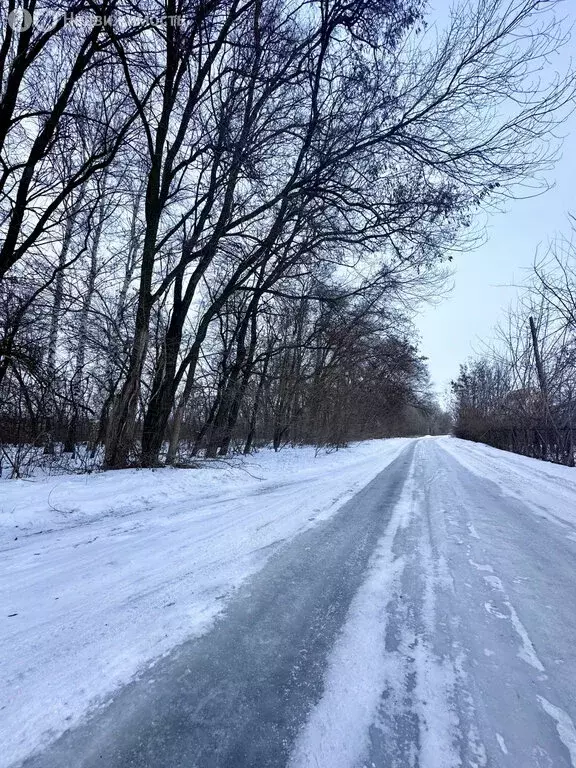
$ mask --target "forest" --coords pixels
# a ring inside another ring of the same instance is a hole
[[[220,457],[262,446],[301,443],[335,447],[366,438],[446,432],[450,423],[436,402],[412,320],[420,304],[442,295],[452,259],[475,246],[479,213],[502,205],[521,188],[536,192],[559,147],[553,130],[573,104],[574,84],[569,74],[546,81],[540,74],[544,62],[567,41],[550,2],[535,0],[476,0],[464,3],[439,27],[422,0],[45,0],[6,1],[0,15],[0,467],[9,476],[22,476],[38,463],[77,470],[189,464],[194,456]],[[572,246],[560,242],[536,268],[524,301],[531,305],[532,332],[513,314],[502,330],[508,351],[468,364],[455,384],[457,434],[518,450],[538,432],[542,453],[569,454],[573,413],[575,292]]]

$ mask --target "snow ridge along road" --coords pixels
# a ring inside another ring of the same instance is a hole
[[[293,768],[437,768],[494,766],[576,768],[576,475],[570,470],[445,437],[392,443],[374,443],[347,478],[347,495],[363,473],[363,489],[337,510],[336,501],[304,532],[301,516],[284,537],[242,569],[243,582],[221,616],[204,628],[205,634],[182,643],[69,730],[24,763],[31,767],[136,766],[143,768],[282,766]],[[259,523],[265,530],[283,517],[288,501],[285,493],[269,510],[260,505]],[[374,446],[387,453],[376,478],[374,458],[366,458]],[[335,474],[327,473],[333,488],[347,461],[339,459]],[[242,512],[250,521],[249,505],[263,497],[255,489]],[[20,739],[20,755],[34,743],[32,735]],[[79,528],[58,531],[61,546]],[[207,518],[226,507],[225,502],[207,509]],[[15,745],[11,732],[5,730],[1,741]],[[57,687],[52,690],[55,706],[61,705]],[[14,745],[6,765],[16,762]],[[49,570],[44,587],[55,577]],[[0,717],[10,711],[10,698]]]

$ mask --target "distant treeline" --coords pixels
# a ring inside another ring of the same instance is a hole
[[[49,12],[52,24],[19,24],[15,3],[2,4],[0,23],[0,436],[8,462],[27,447],[47,457],[63,452],[108,468],[176,462],[192,452],[212,458],[265,443],[307,442],[338,446],[351,439],[442,430],[446,424],[434,403],[410,319],[420,299],[438,293],[444,263],[483,205],[496,202],[549,161],[554,127],[574,92],[570,76],[535,86],[534,75],[564,37],[551,4],[527,0],[462,3],[441,33],[428,33],[422,0],[96,0],[54,2],[23,3],[38,19]]]
[[[517,306],[499,327],[497,344],[482,357],[462,366],[459,378],[452,385],[455,402],[455,435],[538,458],[574,466],[576,450],[576,244],[574,227],[570,238],[557,238],[550,246],[548,253],[535,263],[532,278]]]

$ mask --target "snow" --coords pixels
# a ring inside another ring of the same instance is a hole
[[[559,737],[569,752],[571,761],[573,768],[576,768],[576,729],[571,719],[565,711],[558,707],[553,705],[542,696],[538,696],[537,698],[545,712],[555,721]]]
[[[536,652],[532,642],[524,625],[520,620],[516,611],[509,601],[505,599],[505,604],[509,610],[512,624],[520,639],[520,646],[518,650],[518,656],[540,672],[544,672],[545,669]]]
[[[380,521],[355,579],[348,583],[337,558],[319,577],[314,559],[315,588],[298,611],[282,613],[283,625],[297,644],[305,625],[321,616],[313,594],[349,594],[317,670],[318,681],[311,688],[290,759],[290,768],[352,768],[386,764],[393,768],[481,768],[492,765],[576,767],[575,640],[576,470],[449,438],[374,441],[315,458],[313,448],[261,452],[243,462],[208,464],[197,470],[134,471],[0,483],[0,540],[3,562],[0,584],[4,617],[0,649],[1,694],[0,765],[7,766],[42,748],[63,732],[103,706],[131,679],[143,688],[165,663],[153,666],[186,639],[207,632],[238,586],[266,565],[267,569],[247,585],[249,614],[269,615],[253,585],[260,577],[267,585],[300,567],[306,542],[334,552],[328,530],[350,520],[343,540],[354,541],[367,529],[366,493],[327,526],[319,526],[278,553],[280,545],[335,514],[342,504],[402,454],[401,458],[368,489],[372,519]],[[274,621],[265,635],[255,634],[251,659],[271,681],[279,671],[290,675],[291,649],[276,641]],[[239,675],[235,695],[258,712],[259,700],[250,703],[249,676]],[[279,710],[267,714],[273,722],[283,723],[283,697],[272,698]],[[206,644],[226,630],[237,599]],[[125,689],[114,704],[131,703],[131,689]],[[283,649],[277,670],[270,648]],[[137,723],[146,734],[147,720]]]
[[[0,729],[0,765],[8,766],[50,742],[94,708],[105,704],[114,692],[184,640],[207,631],[237,586],[262,567],[281,543],[334,514],[345,501],[387,466],[407,444],[405,440],[369,441],[326,455],[307,447],[259,453],[241,461],[211,464],[195,470],[135,470],[31,480],[0,480],[0,546],[2,550],[0,592],[3,615],[0,655],[2,715]]]
[[[565,523],[572,527],[576,525],[576,469],[496,449],[481,443],[474,443],[450,437],[442,437],[436,442],[457,461],[468,470],[478,476],[496,483],[502,493],[520,501],[530,510],[560,524]]]
[[[508,754],[508,750],[504,739],[501,734],[497,733],[496,734],[496,738],[498,742],[500,748],[503,754],[507,755]]]
[[[484,581],[495,590],[499,592],[504,605],[508,611],[508,614],[502,613],[490,602],[485,603],[486,611],[495,617],[503,619],[510,620],[520,640],[520,645],[518,651],[518,656],[540,672],[544,672],[545,669],[537,654],[528,634],[517,613],[512,605],[500,578],[493,575],[493,569],[490,565],[484,564],[477,564],[472,560],[468,560],[478,571],[487,571],[490,575],[484,576]]]
[[[451,438],[417,441],[403,491],[330,656],[324,676],[324,693],[297,737],[290,768],[366,768],[385,763],[393,768],[437,768],[500,765],[505,755],[512,765],[576,766],[573,681],[576,669],[574,605],[574,524],[576,520],[576,471]],[[552,732],[542,713],[552,718],[558,738]]]
[[[372,766],[369,735],[371,726],[381,728],[386,736],[387,722],[381,722],[381,708],[386,710],[385,721],[417,720],[418,726],[409,760],[397,764],[432,768],[457,768],[461,763],[454,747],[458,717],[450,706],[457,671],[449,660],[436,654],[432,646],[435,631],[437,590],[442,589],[445,577],[434,561],[430,541],[424,535],[418,543],[418,549],[407,557],[396,553],[401,538],[406,535],[408,527],[419,526],[422,521],[422,487],[415,477],[419,454],[417,450],[410,470],[386,531],[379,543],[369,567],[366,579],[351,605],[345,626],[333,650],[325,676],[324,695],[299,734],[289,768],[352,768],[358,765]],[[391,602],[403,604],[407,584],[414,584],[422,576],[423,594],[417,595],[419,616],[398,616],[388,609]],[[386,649],[388,632],[399,633],[401,639],[396,649]],[[395,746],[383,738],[388,757],[395,757]],[[410,694],[406,688],[408,679],[415,679],[415,690]]]
[[[366,754],[368,747],[368,730],[375,717],[382,692],[388,683],[390,676],[396,674],[396,665],[388,660],[384,651],[386,628],[385,604],[404,567],[403,558],[395,558],[392,550],[394,539],[399,529],[405,525],[410,511],[411,495],[403,493],[394,510],[391,521],[370,562],[368,576],[353,600],[345,626],[333,650],[325,681],[325,693],[320,703],[313,712],[304,730],[300,733],[288,768],[346,768],[357,764]]]

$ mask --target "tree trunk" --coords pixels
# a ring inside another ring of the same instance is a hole
[[[241,407],[245,397],[249,382],[253,369],[253,364],[257,341],[257,322],[258,296],[250,308],[251,315],[250,320],[250,342],[248,350],[244,352],[244,359],[239,360],[239,375],[243,366],[243,371],[241,380],[236,383],[227,416],[226,423],[219,453],[220,456],[226,456],[229,450],[233,435],[238,419]]]
[[[194,385],[196,368],[200,349],[200,344],[196,338],[191,353],[187,366],[188,371],[184,390],[180,398],[175,412],[166,461],[169,464],[173,464],[177,455],[181,429],[183,421],[185,410]]]
[[[267,374],[267,371],[270,358],[270,354],[267,354],[264,362],[263,369],[260,375],[253,403],[248,433],[243,451],[244,455],[248,455],[251,451],[255,433],[258,414]]]
[[[142,449],[141,462],[142,466],[154,466],[158,464],[167,425],[174,402],[176,387],[175,377],[182,336],[183,318],[180,317],[180,309],[174,308],[171,321],[165,336],[165,346],[157,362],[152,388],[152,392],[144,418],[142,436]]]
[[[79,411],[81,406],[80,402],[83,396],[83,383],[86,358],[86,350],[88,339],[88,324],[90,311],[95,289],[98,270],[98,254],[105,217],[106,209],[106,173],[102,180],[102,186],[100,190],[100,203],[98,207],[98,219],[93,233],[90,251],[90,265],[81,310],[78,332],[78,340],[75,369],[71,383],[71,395],[73,412],[69,423],[64,448],[65,452],[74,454],[76,448]]]
[[[54,454],[53,428],[54,414],[54,391],[56,372],[56,358],[60,319],[62,308],[64,280],[64,270],[72,239],[73,231],[79,205],[82,198],[82,192],[81,195],[66,221],[66,225],[58,262],[58,271],[56,277],[54,293],[54,300],[51,312],[47,357],[46,372],[48,386],[46,397],[45,435],[44,454]]]

